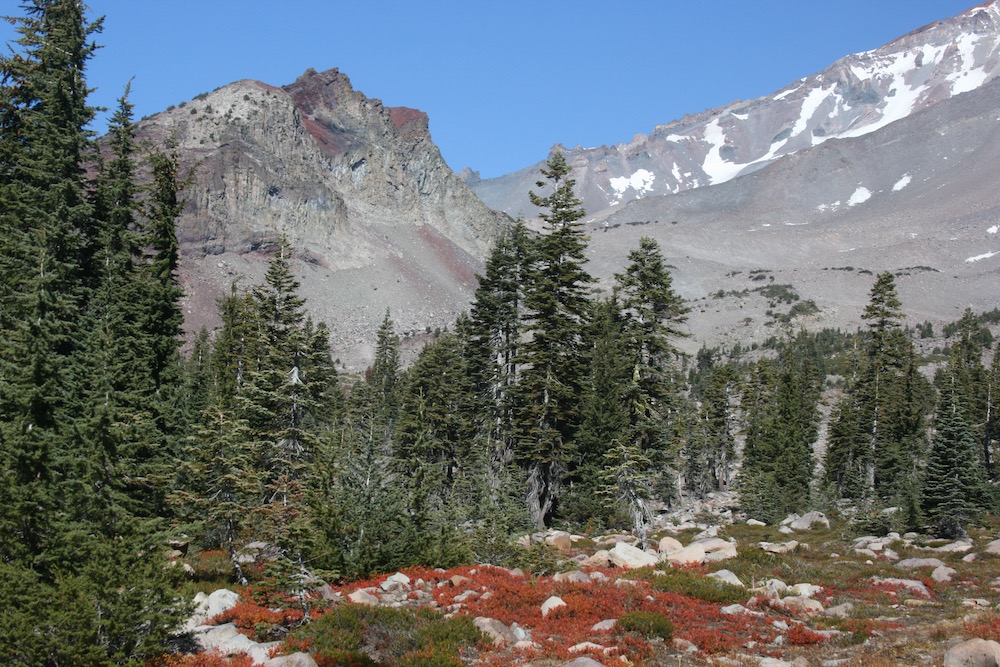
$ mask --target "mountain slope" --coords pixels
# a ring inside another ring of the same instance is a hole
[[[912,325],[927,319],[939,324],[957,319],[966,306],[982,312],[997,307],[996,286],[1000,277],[1000,193],[996,186],[1000,156],[1000,81],[994,81],[971,92],[947,100],[864,136],[833,141],[787,156],[768,167],[715,186],[688,190],[670,197],[647,197],[590,217],[590,271],[606,278],[624,264],[627,253],[643,234],[657,238],[664,247],[682,295],[696,301],[690,322],[696,343],[746,343],[802,324],[856,327],[875,273],[895,271],[901,297]],[[758,290],[764,285],[792,285],[802,300],[813,300],[820,312],[781,323],[779,316],[791,307]]]
[[[579,194],[590,214],[637,199],[670,194],[721,183],[752,172],[784,156],[837,139],[863,136],[954,96],[974,90],[994,79],[1000,71],[1000,5],[995,1],[971,9],[955,17],[923,27],[876,50],[849,55],[819,73],[793,83],[772,95],[747,102],[737,102],[656,127],[650,135],[637,135],[627,144],[589,149],[553,147],[566,153],[573,166]],[[539,164],[502,177],[469,183],[489,206],[513,215],[534,216],[526,196],[533,185]]]
[[[238,81],[139,123],[139,138],[162,142],[173,136],[184,166],[192,170],[193,183],[186,193],[187,207],[179,223],[188,329],[215,324],[215,301],[239,277],[244,287],[259,279],[267,263],[267,251],[280,234],[286,234],[302,260],[295,265],[312,313],[332,326],[334,348],[349,366],[366,363],[374,331],[388,307],[401,330],[415,332],[449,324],[467,305],[475,286],[474,275],[506,217],[487,209],[445,163],[431,139],[426,114],[409,108],[388,108],[352,89],[349,79],[336,70],[318,73],[310,69],[293,84],[278,88],[255,81]]]

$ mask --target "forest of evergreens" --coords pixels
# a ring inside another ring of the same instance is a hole
[[[951,326],[933,373],[916,351],[891,272],[877,275],[857,333],[799,331],[755,350],[704,349],[692,360],[677,349],[688,314],[656,241],[644,237],[615,279],[611,295],[597,295],[584,258],[583,213],[562,155],[552,157],[532,198],[547,229],[536,235],[519,222],[504,231],[488,259],[470,310],[403,369],[390,312],[378,332],[374,362],[361,378],[338,375],[331,357],[327,324],[310,319],[292,269],[295,250],[283,239],[273,246],[265,281],[247,290],[234,289],[218,304],[222,327],[197,334],[183,357],[176,220],[182,211],[185,179],[172,146],[142,146],[136,139],[127,87],[101,143],[89,129],[96,111],[87,102],[86,70],[101,23],[89,23],[80,0],[31,0],[15,23],[21,38],[0,61],[0,607],[0,663],[29,665],[140,664],[163,651],[167,637],[189,611],[180,597],[182,570],[168,567],[163,553],[171,542],[226,552],[233,582],[252,580],[296,595],[321,580],[355,578],[416,563],[515,562],[514,537],[555,524],[581,530],[630,529],[643,540],[655,512],[716,491],[735,490],[747,515],[770,522],[814,508],[840,508],[871,529],[915,528],[953,537],[995,505],[1000,359],[984,319],[970,312]],[[821,400],[830,401],[825,460],[816,459]],[[244,572],[242,552],[250,542],[258,544],[267,565]]]

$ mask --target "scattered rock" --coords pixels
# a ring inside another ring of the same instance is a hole
[[[870,580],[876,584],[886,584],[892,586],[905,588],[911,592],[922,596],[929,599],[932,597],[925,585],[919,581],[909,579],[889,578],[874,577]]]
[[[615,565],[611,560],[609,551],[605,550],[599,550],[591,556],[580,563],[580,566],[588,569],[595,568],[609,568]]]
[[[545,543],[550,545],[561,551],[569,551],[572,547],[572,541],[571,536],[568,532],[562,531],[555,531],[545,538]]]
[[[751,526],[762,527],[767,525],[765,522],[754,519],[747,519],[746,524]]]
[[[760,612],[754,612],[739,604],[732,604],[720,608],[720,613],[727,615],[739,616],[744,615],[760,615]]]
[[[475,626],[493,640],[494,645],[499,646],[516,643],[517,639],[509,627],[497,619],[486,617],[476,617],[473,622]]]
[[[997,667],[1000,663],[1000,645],[996,641],[974,638],[952,647],[944,654],[944,667]]]
[[[784,543],[758,542],[758,547],[765,551],[776,554],[783,554],[788,553],[795,549],[800,544],[796,541],[792,540]]]
[[[715,537],[716,538],[707,538],[694,541],[692,545],[697,544],[701,545],[705,552],[705,562],[716,562],[737,557],[738,553],[735,543]]]
[[[824,610],[825,615],[829,617],[838,618],[848,618],[855,607],[851,602],[846,602]]]
[[[659,553],[664,554],[679,550],[683,548],[683,546],[681,542],[674,538],[666,535],[665,537],[661,538],[658,545],[658,549]]]
[[[541,609],[542,616],[545,617],[554,609],[566,606],[566,604],[559,596],[551,596],[542,604]]]
[[[199,592],[194,598],[195,610],[182,627],[181,632],[189,632],[202,625],[212,618],[230,609],[236,605],[240,598],[238,594],[228,589],[218,589],[209,595]]]
[[[571,653],[577,653],[590,650],[604,650],[605,646],[588,641],[584,641],[569,647],[568,650]]]
[[[615,627],[617,623],[617,619],[605,619],[593,625],[591,629],[592,632],[607,632],[611,630]]]
[[[263,667],[318,667],[318,665],[309,653],[303,652],[299,652],[289,655],[272,658],[263,662]]]
[[[811,598],[799,596],[792,596],[781,599],[781,604],[790,614],[804,616],[810,616],[824,612],[824,606],[818,601]]]
[[[984,553],[992,555],[1000,555],[1000,539],[996,539],[988,543],[984,549]]]
[[[666,554],[664,560],[675,565],[682,565],[701,564],[705,562],[706,558],[706,553],[704,547],[698,543],[693,543],[682,549]]]
[[[821,512],[815,511],[811,511],[802,516],[791,521],[787,524],[791,529],[796,531],[809,530],[815,525],[820,525],[828,529],[830,526],[828,518]]]
[[[726,569],[723,569],[706,575],[707,577],[719,580],[728,584],[744,588],[747,586],[732,572]]]
[[[632,569],[651,566],[655,566],[658,562],[658,558],[654,555],[646,552],[636,547],[627,544],[623,542],[618,542],[608,554],[609,560],[616,565],[628,569]]]
[[[895,563],[896,567],[903,569],[915,569],[925,567],[940,567],[945,566],[943,562],[936,558],[906,558]]]
[[[377,606],[380,604],[380,600],[374,592],[377,589],[371,588],[366,588],[354,591],[348,595],[348,600],[353,603],[371,606]]]
[[[604,667],[600,662],[588,657],[580,657],[568,662],[564,663],[559,667]]]
[[[681,638],[674,638],[672,643],[674,648],[679,651],[687,653],[693,653],[697,651],[697,646],[688,640]]]
[[[570,571],[557,573],[553,576],[553,580],[557,582],[586,583],[590,583],[592,580],[590,576],[578,570],[574,570]]]
[[[811,598],[821,593],[824,589],[820,586],[806,583],[800,583],[789,587],[789,591],[790,595]]]
[[[955,569],[942,565],[934,569],[931,574],[931,578],[938,583],[950,583],[952,580],[954,575],[957,573]]]

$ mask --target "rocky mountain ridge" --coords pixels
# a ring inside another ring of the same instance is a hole
[[[552,150],[564,152],[573,166],[578,195],[591,215],[642,198],[665,196],[705,186],[719,184],[760,169],[782,157],[823,144],[829,140],[861,137],[952,97],[977,89],[1000,74],[1000,4],[993,0],[949,19],[925,26],[872,51],[848,55],[822,71],[792,83],[773,94],[750,101],[740,101],[657,126],[650,134],[637,134],[629,143],[591,148],[554,146]],[[527,204],[527,192],[533,187],[540,163],[494,179],[478,180],[471,171],[463,174],[479,196],[494,209],[530,218],[536,214]]]
[[[245,287],[259,279],[267,265],[267,250],[284,233],[298,253],[297,273],[314,317],[327,321],[333,331],[333,345],[345,362],[363,364],[375,329],[388,308],[403,331],[445,326],[465,308],[475,284],[475,273],[506,217],[488,209],[446,165],[429,134],[427,115],[405,107],[389,108],[353,89],[347,76],[335,69],[320,73],[310,69],[291,84],[280,88],[249,80],[232,83],[138,123],[139,139],[161,143],[172,138],[193,181],[186,191],[187,206],[178,224],[188,330],[215,324],[215,301],[238,279]]]

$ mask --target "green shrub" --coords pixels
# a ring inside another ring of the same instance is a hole
[[[648,638],[658,638],[668,641],[673,638],[673,624],[667,617],[654,612],[632,611],[624,614],[619,618],[616,627],[620,630],[626,632],[634,632]]]
[[[459,654],[466,649],[480,649],[485,645],[482,633],[475,627],[471,618],[466,616],[445,618],[439,613],[429,609],[415,611],[383,607],[369,607],[357,605],[339,605],[310,624],[295,631],[291,638],[295,644],[312,644],[318,665],[348,665],[360,667],[398,665],[413,667],[460,667]]]
[[[670,592],[717,604],[732,604],[745,602],[748,594],[745,589],[690,571],[672,568],[664,574],[650,577],[649,582],[653,589],[663,592]]]

